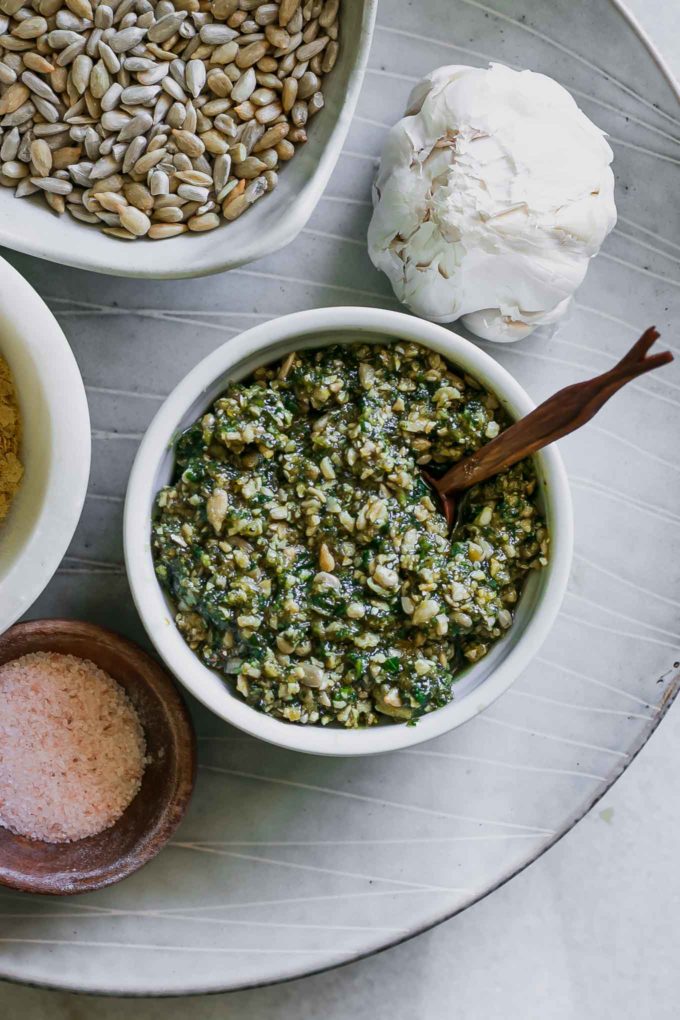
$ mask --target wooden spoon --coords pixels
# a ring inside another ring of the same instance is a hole
[[[646,358],[647,353],[660,334],[655,327],[649,327],[624,357],[610,370],[600,375],[560,390],[525,417],[519,420],[473,454],[457,463],[440,478],[435,478],[423,470],[423,477],[438,496],[450,529],[454,527],[459,516],[460,498],[465,491],[497,474],[580,427],[590,420],[618,389],[636,377],[673,361],[673,355],[667,351]]]

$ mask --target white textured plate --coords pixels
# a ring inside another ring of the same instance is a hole
[[[196,706],[201,766],[195,800],[173,844],[140,874],[107,891],[58,902],[1,894],[0,975],[73,989],[160,994],[226,989],[278,980],[348,961],[416,933],[476,901],[540,854],[591,806],[643,745],[678,687],[680,578],[680,356],[675,365],[634,384],[607,406],[591,426],[560,444],[575,495],[576,561],[564,609],[542,652],[511,690],[483,715],[436,742],[370,760],[318,758],[277,749],[243,736]],[[476,0],[423,0],[419,4],[383,3],[363,92],[343,155],[308,228],[282,253],[219,278],[175,284],[114,281],[13,256],[55,310],[73,343],[88,385],[94,428],[93,471],[85,515],[60,572],[34,608],[33,615],[71,615],[92,619],[141,638],[121,562],[122,495],[139,438],[163,397],[198,359],[253,322],[309,306],[364,303],[394,307],[386,283],[371,267],[363,247],[373,163],[388,124],[400,114],[413,79],[437,64],[494,59],[551,73],[576,94],[586,112],[610,132],[615,156],[620,223],[589,273],[570,318],[552,336],[538,335],[511,347],[487,346],[536,399],[613,363],[645,326],[655,322],[671,347],[680,308],[680,208],[677,203],[680,132],[678,97],[659,64],[619,8],[611,3],[576,4],[571,0],[492,0],[501,12]]]

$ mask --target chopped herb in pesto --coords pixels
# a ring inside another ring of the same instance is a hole
[[[225,675],[252,707],[290,722],[366,727],[385,716],[410,721],[451,701],[460,669],[482,657],[509,627],[527,570],[546,564],[548,536],[536,504],[536,481],[531,461],[521,463],[472,491],[453,537],[420,476],[420,465],[436,474],[498,434],[509,423],[496,398],[429,349],[397,341],[382,346],[355,344],[299,353],[232,385],[177,442],[174,483],[158,492],[152,539],[157,576],[177,607],[176,623],[187,641],[208,666]]]

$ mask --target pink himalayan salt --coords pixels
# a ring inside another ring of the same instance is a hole
[[[145,762],[145,738],[136,712],[123,688],[92,662],[69,655],[47,652],[30,653],[0,666],[0,824],[19,835],[54,843],[67,842],[93,835],[113,825],[140,789]]]

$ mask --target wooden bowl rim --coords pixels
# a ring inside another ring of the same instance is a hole
[[[76,619],[55,618],[24,621],[16,624],[0,635],[0,655],[17,641],[18,646],[12,660],[30,652],[20,646],[29,635],[44,632],[46,652],[52,650],[49,646],[50,631],[55,637],[62,635],[88,639],[95,644],[105,638],[109,648],[135,662],[140,675],[162,704],[173,739],[170,744],[170,751],[175,762],[177,774],[169,798],[162,804],[156,826],[140,832],[132,851],[122,856],[103,874],[74,874],[67,888],[47,874],[34,881],[26,875],[14,877],[0,874],[0,886],[28,893],[50,895],[69,895],[92,891],[114,884],[138,870],[155,857],[166,844],[184,816],[194,789],[197,769],[197,743],[193,723],[187,706],[170,672],[136,643],[107,627]],[[51,847],[56,845],[37,840],[33,842]]]

